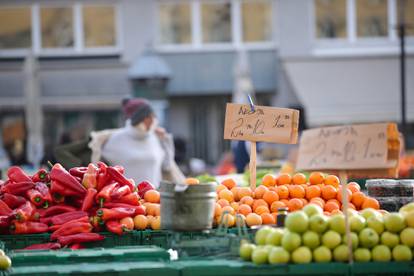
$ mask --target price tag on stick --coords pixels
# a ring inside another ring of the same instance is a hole
[[[259,106],[255,105],[253,109],[249,105],[228,103],[226,107],[226,111],[224,133],[224,139],[251,141],[250,172],[250,184],[253,191],[256,186],[256,142],[263,142],[289,144],[293,144],[297,143],[298,133],[298,127],[299,111],[294,109],[278,108],[263,106]]]

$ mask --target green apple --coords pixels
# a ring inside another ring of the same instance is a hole
[[[411,210],[411,211],[404,213],[403,213],[407,226],[412,227],[414,228],[414,210]]]
[[[278,247],[273,247],[273,248],[270,252],[268,258],[269,263],[272,264],[285,264],[289,262],[290,258],[290,253],[283,248],[284,247],[276,246]]]
[[[316,214],[323,214],[323,211],[321,207],[315,204],[307,204],[302,210],[306,213],[309,218]]]
[[[386,246],[384,245],[376,245],[372,250],[372,257],[373,261],[384,262],[390,262],[392,258],[391,250]]]
[[[357,249],[359,244],[359,239],[357,234],[353,232],[350,232],[352,247],[355,251],[356,247]],[[342,243],[346,245],[348,245],[347,242],[347,236],[345,233],[342,237]]]
[[[296,211],[292,213],[291,213],[286,217],[285,222],[285,227],[291,231],[297,233],[301,233],[305,232],[308,228],[309,223],[309,219],[305,212],[301,211]]]
[[[320,236],[315,232],[311,231],[307,231],[302,235],[302,239],[303,245],[309,247],[310,249],[314,249],[320,245]]]
[[[254,250],[256,247],[254,244],[246,243],[245,243],[240,246],[239,253],[241,258],[246,261],[250,261],[252,256],[252,254]]]
[[[414,202],[407,204],[400,208],[399,212],[403,214],[413,211],[414,211]]]
[[[254,263],[257,265],[259,265],[267,263],[268,259],[268,250],[262,247],[257,247],[253,250],[251,258],[253,263]]]
[[[332,253],[330,249],[328,247],[324,246],[320,246],[314,250],[313,253],[313,258],[315,262],[322,263],[330,262],[332,259]]]
[[[314,214],[309,220],[309,229],[320,234],[324,233],[327,229],[329,225],[328,222],[328,217],[322,214]]]
[[[369,217],[367,221],[367,226],[377,232],[378,235],[382,234],[382,231],[383,233],[385,228],[384,225],[383,217],[381,216],[371,216],[373,217]]]
[[[357,215],[361,215],[358,213],[359,212],[353,209],[349,208],[347,211],[349,217]]]
[[[393,248],[397,245],[399,244],[400,240],[399,235],[386,231],[381,234],[381,244],[385,245],[392,249]]]
[[[343,233],[344,235],[346,231],[345,222],[345,216],[342,214],[338,214],[331,216],[329,220],[329,228],[334,231],[342,235]]]
[[[303,264],[310,263],[312,260],[312,254],[311,250],[308,247],[302,246],[293,251],[292,255],[292,259],[293,263],[299,264]]]
[[[284,229],[282,228],[274,228],[267,236],[266,240],[266,244],[275,246],[279,246],[281,245],[281,241],[284,234]]]
[[[381,214],[376,210],[372,208],[368,208],[364,209],[360,212],[363,217],[364,217],[367,221],[369,217],[376,216],[381,216]]]
[[[288,231],[283,235],[282,239],[281,244],[283,248],[289,252],[291,252],[300,247],[302,240],[301,242],[301,237],[299,234],[292,232]]]
[[[0,256],[0,270],[6,270],[10,268],[12,264],[11,261],[11,260],[8,256],[4,255],[5,256]]]
[[[274,229],[268,226],[263,226],[256,232],[255,237],[255,243],[258,245],[265,245],[267,237],[273,230]]]
[[[349,250],[346,244],[341,244],[334,249],[333,254],[334,260],[340,262],[344,262],[348,261],[349,257]]]
[[[363,229],[365,228],[366,224],[366,220],[363,216],[359,215],[355,215],[350,217],[349,218],[350,230],[354,232],[358,233]]]
[[[411,261],[413,256],[412,253],[411,249],[408,246],[404,245],[398,245],[393,248],[392,253],[393,259],[396,261],[407,261],[405,262]]]
[[[341,238],[340,234],[334,231],[330,230],[329,229],[322,237],[322,244],[328,248],[331,249],[333,249],[338,246],[341,242]]]
[[[354,255],[353,256],[355,261],[358,262],[369,262],[371,259],[371,251],[369,249],[365,248],[359,248],[354,251]]]
[[[362,246],[363,247],[367,248],[371,248],[378,244],[379,240],[379,236],[373,229],[369,228],[364,228],[359,234],[359,241]]]
[[[400,234],[400,239],[402,244],[406,245],[412,248],[414,247],[414,228],[405,228]]]
[[[385,215],[384,218],[384,224],[386,229],[391,232],[396,233],[397,233],[403,230],[406,226],[404,218],[402,214],[401,213],[397,213],[393,212],[395,213],[390,213]]]

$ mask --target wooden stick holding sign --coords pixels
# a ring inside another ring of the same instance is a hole
[[[256,166],[257,154],[257,145],[256,141],[251,141],[250,144],[250,160],[249,164],[250,178],[250,188],[254,191],[256,187],[256,170],[257,164]],[[255,110],[254,104],[252,99],[250,95],[249,94],[247,95],[250,106],[251,111],[254,112]]]
[[[251,141],[251,147],[250,170],[251,173],[250,182],[253,191],[256,186],[256,142],[265,142],[274,143],[293,144],[297,143],[299,111],[293,109],[277,108],[262,106],[254,106],[253,111],[249,105],[228,103],[226,107],[226,111],[224,133],[224,139]]]
[[[321,128],[308,130],[303,132],[300,143],[298,160],[296,167],[297,170],[321,170],[328,172],[339,173],[340,182],[342,185],[342,209],[345,215],[346,235],[348,241],[349,255],[349,261],[352,262],[352,242],[350,236],[350,232],[348,208],[349,206],[347,188],[348,175],[366,178],[371,177],[396,177],[395,173],[398,165],[398,156],[400,144],[398,136],[398,130],[395,124],[385,124],[378,124],[353,125]]]

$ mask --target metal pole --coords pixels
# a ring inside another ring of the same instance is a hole
[[[405,7],[405,0],[400,0],[399,19],[400,17],[398,28],[399,32],[400,46],[400,79],[401,101],[401,130],[404,136],[406,133],[406,80],[405,82],[406,76],[406,72],[405,59],[406,55],[405,50],[405,34],[406,28],[404,15]]]

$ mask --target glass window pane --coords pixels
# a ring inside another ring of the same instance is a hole
[[[347,31],[346,4],[346,0],[315,0],[316,29],[317,37],[320,38],[345,38],[347,35]]]
[[[159,15],[160,29],[160,42],[163,44],[187,44],[191,43],[192,38],[191,33],[191,12],[189,3],[165,3],[160,5]]]
[[[43,7],[41,10],[41,24],[42,46],[44,48],[61,48],[70,47],[74,45],[73,25],[73,12],[72,8]]]
[[[30,8],[22,7],[16,8],[0,8],[0,49],[25,48],[31,47],[31,13]]]
[[[243,39],[245,42],[270,41],[272,36],[272,26],[271,22],[272,16],[272,10],[271,3],[267,1],[248,1],[242,3],[242,9]]]
[[[379,37],[388,35],[388,27],[387,4],[387,0],[356,0],[357,20],[357,36],[362,37]]]
[[[398,2],[398,8],[397,10],[398,14],[398,18],[400,18],[400,16],[399,12],[400,6],[403,7],[404,17],[405,22],[408,26],[409,25],[407,29],[406,27],[406,34],[410,36],[414,36],[414,0],[397,0]]]
[[[202,30],[203,42],[212,43],[231,42],[232,38],[231,33],[231,7],[229,3],[202,3]]]
[[[114,7],[110,6],[84,6],[83,9],[83,18],[84,40],[86,47],[91,47],[114,46],[116,39],[115,30],[115,11]]]

